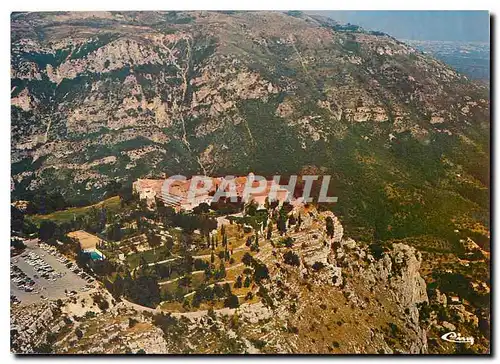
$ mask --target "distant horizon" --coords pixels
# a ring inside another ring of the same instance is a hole
[[[458,44],[456,43],[471,44],[481,44],[490,45],[490,42],[486,41],[473,41],[453,40],[426,40],[416,39],[398,38],[398,40],[403,41],[419,42],[434,43],[432,42],[441,43],[451,43]]]
[[[429,41],[477,42],[490,43],[490,20],[489,11],[373,11],[326,11],[309,11],[305,13],[326,16],[341,23],[349,23],[360,26],[368,30],[382,31],[398,39]]]

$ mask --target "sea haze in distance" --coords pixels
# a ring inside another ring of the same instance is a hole
[[[490,75],[490,17],[488,11],[317,11],[308,13],[321,15],[329,17],[341,23],[349,23],[358,25],[368,30],[375,30],[384,32],[410,45],[423,52],[428,53],[451,66],[461,73],[474,80],[489,81]]]

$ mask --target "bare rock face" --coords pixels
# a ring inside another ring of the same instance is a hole
[[[429,301],[427,295],[425,282],[419,273],[421,261],[421,254],[411,247],[404,244],[399,243],[393,245],[391,250],[386,253],[377,261],[370,255],[371,261],[367,269],[363,270],[362,277],[368,285],[375,284],[380,284],[385,287],[387,294],[390,294],[400,307],[405,310],[408,321],[407,323],[417,334],[415,341],[410,344],[410,353],[423,353],[427,351],[427,343],[425,331],[419,325],[419,315],[417,304]]]
[[[354,249],[356,246],[356,242],[351,238],[345,239],[347,240],[342,241],[342,245],[346,247],[348,249]]]
[[[69,331],[68,335],[57,343],[56,350],[63,353],[113,353],[138,352],[155,353],[206,352],[207,344],[214,353],[308,353],[427,353],[426,332],[419,325],[417,303],[428,301],[424,283],[419,274],[421,256],[415,249],[403,244],[395,244],[378,259],[369,256],[366,246],[340,234],[331,239],[327,236],[325,219],[330,216],[334,221],[337,232],[344,232],[340,220],[330,212],[310,211],[308,225],[294,232],[295,241],[293,247],[262,247],[262,251],[253,257],[269,269],[269,277],[255,284],[260,302],[254,303],[241,301],[238,308],[224,308],[209,312],[204,310],[182,313],[169,313],[133,304],[125,300],[111,304],[109,310],[83,316],[74,321],[69,314],[74,303],[63,302],[62,316],[54,317],[55,304],[46,304],[35,312],[41,320],[32,315],[18,315],[13,323],[13,328],[28,327],[16,332],[17,349],[29,351],[38,343],[24,333],[40,328],[51,327],[54,333]],[[297,259],[284,259],[286,254],[295,255]],[[256,339],[265,340],[265,346],[259,345]]]
[[[325,18],[303,14],[299,16],[275,12],[243,12],[224,14],[219,12],[143,13],[126,12],[119,14],[104,13],[17,14],[12,19],[12,159],[21,163],[32,163],[46,143],[53,143],[53,157],[39,160],[30,175],[15,172],[14,193],[23,194],[23,190],[58,189],[72,197],[88,196],[101,197],[109,180],[130,181],[147,173],[179,171],[189,175],[206,171],[240,174],[257,167],[268,173],[279,171],[298,171],[315,160],[309,157],[329,145],[353,137],[354,124],[371,130],[363,140],[367,142],[392,134],[392,140],[407,132],[416,138],[431,138],[445,130],[455,136],[463,132],[464,124],[478,129],[488,117],[487,90],[466,80],[453,70],[387,35],[376,35],[364,30],[345,31]],[[84,164],[110,156],[118,158],[115,166],[93,165],[94,173],[80,175],[70,164]],[[129,151],[159,145],[166,153],[152,149],[132,161]],[[273,148],[276,139],[282,137],[287,148]],[[247,152],[256,148],[266,163]],[[85,186],[88,179],[92,188],[74,187],[76,181]],[[331,160],[320,167],[332,168],[335,163]],[[286,159],[290,166],[272,162]],[[212,143],[209,159],[205,153]],[[310,83],[319,87],[302,87]]]
[[[392,259],[392,274],[390,279],[390,283],[400,294],[399,299],[403,306],[408,307],[423,302],[428,302],[425,282],[419,273],[421,261],[421,254],[415,250],[416,249],[404,244],[394,244],[393,249],[390,254]]]
[[[336,322],[337,318],[347,314],[351,317],[362,317],[369,311],[368,323],[374,316],[388,324],[381,326],[382,335],[373,333],[368,339],[370,350],[391,353],[427,353],[427,343],[426,332],[420,325],[417,304],[428,301],[425,282],[419,274],[421,255],[415,249],[404,244],[395,244],[378,259],[374,258],[363,245],[343,235],[343,229],[339,219],[330,212],[310,213],[312,219],[309,225],[317,228],[313,232],[309,231],[305,238],[298,237],[295,252],[300,258],[300,265],[296,267],[278,263],[279,268],[271,272],[271,280],[265,285],[278,319],[292,321],[296,320],[316,321],[319,315],[326,315]],[[334,221],[337,235],[330,239],[326,235],[326,227],[324,223],[327,216]],[[352,345],[352,351],[366,352],[366,348],[362,350],[353,340],[347,340],[341,345]],[[333,305],[338,311],[315,311],[311,307],[319,306],[324,308]],[[305,343],[295,340],[291,341],[298,347],[293,352],[301,352],[301,345]],[[292,312],[287,308],[290,303],[297,312]],[[300,284],[304,284],[309,288],[302,292]],[[319,226],[314,224],[319,221],[323,222]],[[381,306],[374,307],[377,301]],[[358,331],[363,329],[357,326]]]
[[[433,296],[429,298],[431,302],[434,302],[444,307],[447,307],[448,300],[446,294],[442,293],[441,293],[439,289],[436,289],[434,292]]]
[[[36,347],[44,342],[48,333],[53,330],[57,330],[57,326],[55,323],[54,312],[57,305],[54,302],[32,305],[28,311],[21,308],[17,308],[11,318],[11,332],[12,348],[13,352],[26,353],[36,353]],[[40,336],[37,332],[41,332]]]
[[[126,183],[160,174],[244,174],[253,169],[262,175],[298,173],[314,163],[322,173],[335,175],[342,216],[355,216],[362,226],[371,226],[380,206],[422,206],[421,216],[427,216],[452,194],[461,199],[461,209],[442,220],[478,222],[475,216],[490,211],[457,188],[457,180],[470,181],[481,194],[489,188],[488,177],[481,172],[489,162],[489,90],[483,85],[471,82],[451,68],[385,34],[377,34],[361,29],[350,31],[323,17],[275,12],[159,12],[79,13],[25,13],[12,15],[11,91],[12,137],[12,199],[24,200],[32,194],[59,192],[69,201],[103,199],[111,182]],[[330,212],[302,212],[303,227],[311,231],[298,238],[292,250],[299,258],[299,267],[282,263],[283,251],[275,259],[262,258],[274,274],[268,285],[270,301],[279,306],[281,321],[265,316],[275,337],[270,345],[274,351],[304,352],[313,345],[320,352],[330,352],[332,341],[339,341],[343,352],[426,352],[425,334],[418,326],[417,303],[427,301],[425,285],[419,274],[421,255],[405,244],[394,244],[378,257],[362,242],[347,237],[339,218]],[[323,347],[306,340],[313,326],[329,327]],[[324,222],[328,216],[334,221],[334,237],[326,236]],[[463,320],[478,321],[477,317],[455,305]],[[400,227],[407,228],[409,218],[393,216]],[[421,175],[428,160],[436,174]],[[486,255],[479,247],[470,246],[470,254]],[[356,333],[354,338],[341,338],[343,330]],[[414,187],[414,180],[423,181],[426,189]],[[389,189],[386,182],[389,178],[396,183]],[[382,323],[375,332],[369,325]],[[388,337],[402,332],[407,337]],[[174,344],[164,350],[176,350]]]

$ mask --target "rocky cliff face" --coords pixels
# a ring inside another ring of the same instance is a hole
[[[295,353],[409,353],[413,354],[428,353],[426,332],[421,326],[417,305],[428,302],[425,284],[419,273],[421,256],[415,249],[403,244],[395,244],[386,250],[373,255],[369,247],[343,236],[343,228],[338,218],[328,212],[321,213],[309,208],[304,215],[303,225],[293,233],[293,247],[278,247],[260,252],[257,259],[269,269],[269,277],[259,282],[259,303],[243,303],[236,309],[224,308],[209,312],[205,310],[182,313],[170,313],[133,304],[125,300],[118,303],[103,293],[102,297],[108,297],[110,308],[102,312],[92,305],[82,317],[73,314],[68,301],[43,305],[44,315],[40,316],[38,310],[23,307],[14,310],[14,350],[24,352],[39,351],[50,337],[60,338],[51,342],[51,349],[59,353],[120,353],[144,351],[148,353]],[[325,232],[325,221],[328,217],[334,220],[334,235],[330,238]],[[26,332],[43,328],[47,335],[31,338]],[[79,298],[74,300],[74,304],[79,304]]]
[[[487,88],[471,82],[446,65],[389,36],[352,26],[346,27],[325,18],[294,13],[266,12],[163,12],[21,13],[12,15],[11,93],[12,111],[12,198],[30,200],[33,194],[59,191],[70,204],[81,198],[102,199],[112,182],[127,184],[138,178],[168,174],[246,174],[250,171],[263,175],[296,174],[310,170],[331,175],[336,195],[340,197],[336,212],[349,224],[382,236],[405,237],[411,234],[443,233],[452,220],[487,223],[489,194],[489,101]],[[406,206],[411,212],[396,214],[400,206]]]
[[[291,332],[298,331],[298,335],[280,335],[275,341],[288,352],[294,352],[407,353],[427,353],[426,332],[420,325],[417,305],[428,301],[425,283],[419,273],[421,258],[415,249],[403,244],[395,244],[375,258],[368,247],[342,235],[343,228],[338,219],[329,212],[317,214],[309,212],[314,215],[313,221],[324,221],[326,217],[333,217],[335,224],[334,236],[330,239],[324,232],[324,225],[314,223],[307,235],[296,234],[293,250],[279,249],[273,253],[275,261],[269,263],[272,280],[264,286],[268,298],[267,303],[281,323],[286,323],[287,330]],[[299,256],[300,264],[291,264],[287,256],[292,251]]]
[[[276,12],[247,12],[228,14],[220,12],[171,13],[102,13],[12,14],[12,55],[13,163],[27,168],[13,171],[16,190],[54,189],[53,179],[61,181],[59,188],[69,196],[101,193],[110,179],[129,180],[141,175],[178,172],[191,173],[246,172],[250,167],[265,173],[296,171],[315,160],[305,156],[316,154],[327,143],[344,139],[363,124],[363,138],[382,138],[388,143],[402,133],[426,143],[444,133],[460,134],[471,124],[488,127],[488,93],[443,64],[386,35],[347,29],[327,19],[305,15],[293,16]],[[98,161],[82,175],[73,165]],[[277,161],[291,152],[298,158],[283,165]],[[276,162],[260,163],[273,152]],[[116,157],[112,162],[98,162],[102,157]],[[273,151],[268,144],[269,138],[277,139]]]
[[[369,308],[399,314],[398,304],[407,308],[411,323],[417,318],[413,303],[423,298],[421,282],[415,274],[420,258],[409,248],[389,244],[397,240],[418,248],[425,256],[426,282],[446,286],[449,270],[459,271],[466,283],[463,295],[474,301],[469,309],[488,322],[487,294],[470,287],[488,287],[488,261],[479,269],[470,269],[456,256],[463,250],[461,241],[470,238],[489,251],[489,97],[487,87],[472,82],[448,66],[387,35],[337,23],[326,18],[297,13],[263,12],[66,12],[57,13],[12,13],[11,91],[12,131],[12,199],[33,200],[34,195],[59,191],[70,204],[81,198],[100,200],[115,181],[126,185],[139,178],[177,174],[244,175],[251,171],[262,175],[311,173],[332,175],[332,193],[340,199],[331,208],[354,240],[344,239],[338,228],[325,247],[307,240],[300,258],[300,269],[292,267],[294,286],[307,274],[315,282],[333,282],[334,287],[372,284],[382,303],[371,302]],[[375,242],[384,242],[385,256],[376,257],[369,247]],[[406,319],[387,327],[392,336],[405,327]],[[330,294],[319,289],[311,302],[321,305],[322,295]],[[393,349],[408,352],[416,350],[409,342]],[[457,291],[448,286],[447,295],[458,295]],[[440,267],[444,260],[454,266]],[[385,329],[369,335],[379,337]],[[425,341],[415,339],[421,349]]]

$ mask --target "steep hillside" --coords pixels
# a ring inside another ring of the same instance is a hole
[[[138,177],[177,173],[242,174],[252,171],[262,174],[286,174],[309,170],[332,174],[339,203],[336,207],[349,226],[368,226],[376,237],[404,237],[411,234],[449,232],[451,219],[468,224],[472,218],[487,226],[489,193],[489,91],[474,84],[447,66],[384,34],[341,25],[327,19],[293,12],[286,14],[276,12],[102,13],[37,13],[12,15],[12,154],[13,196],[19,199],[39,190],[60,191],[69,202],[82,197],[101,199],[111,180],[127,183]]]
[[[350,236],[362,244],[402,242],[417,248],[423,255],[424,278],[431,290],[464,297],[479,319],[485,339],[489,334],[489,288],[484,292],[476,288],[489,284],[489,258],[482,255],[489,250],[489,182],[490,146],[489,89],[471,81],[448,66],[383,33],[367,31],[353,25],[341,25],[329,19],[292,12],[131,12],[65,13],[12,13],[11,93],[12,133],[12,200],[44,201],[48,193],[60,192],[68,206],[84,199],[94,202],[102,200],[117,184],[128,185],[137,178],[176,174],[243,175],[251,171],[262,175],[307,173],[332,174],[332,190],[339,202],[329,207],[340,218]]]
[[[204,293],[200,295],[204,307],[195,304],[195,299],[185,298],[185,304],[176,306],[181,310],[167,310],[161,305],[151,308],[133,304],[125,298],[113,297],[101,287],[91,294],[82,293],[54,302],[46,302],[13,308],[12,333],[13,351],[27,353],[48,350],[57,353],[135,353],[141,350],[147,353],[271,353],[378,354],[401,353],[424,354],[429,352],[425,327],[420,321],[419,306],[428,302],[425,283],[420,275],[421,255],[406,244],[394,244],[386,250],[376,252],[343,235],[343,228],[338,219],[330,212],[319,213],[314,209],[297,209],[291,213],[304,217],[290,232],[291,243],[286,246],[278,243],[281,239],[277,233],[274,240],[261,241],[257,252],[247,254],[226,270],[230,276],[238,266],[243,266],[239,273],[249,282],[245,289],[235,283],[227,287],[236,294],[236,305],[220,308],[214,305],[217,299]],[[329,235],[326,229],[328,218],[333,220],[334,233]],[[211,286],[205,285],[196,292],[207,292]],[[38,331],[41,335],[29,335],[29,329]],[[242,288],[248,294],[238,295]]]

